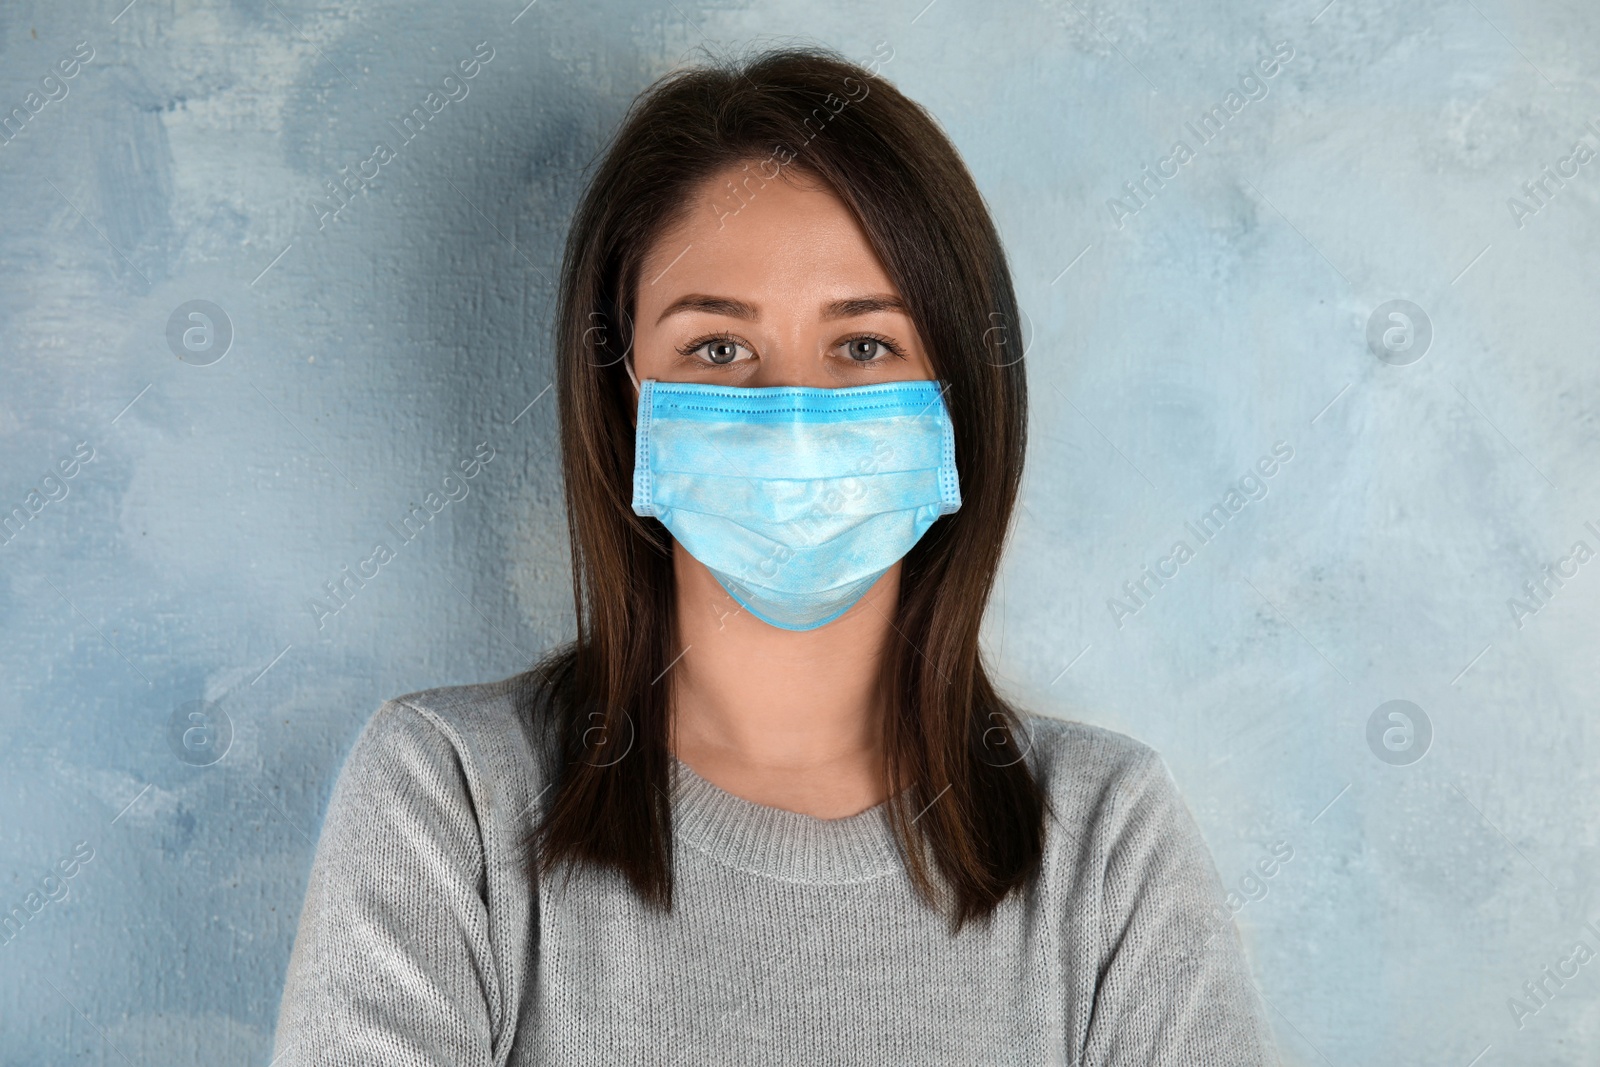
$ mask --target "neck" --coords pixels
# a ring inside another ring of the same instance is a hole
[[[758,803],[830,819],[856,814],[886,799],[882,770],[882,721],[881,666],[894,634],[892,621],[898,596],[900,566],[897,562],[845,615],[812,631],[789,631],[762,623],[731,598],[705,567],[677,545],[674,559],[679,660],[670,670],[674,711],[672,742],[676,755],[703,777],[730,793]]]

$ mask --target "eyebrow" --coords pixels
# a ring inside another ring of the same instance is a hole
[[[906,313],[906,306],[898,297],[891,295],[875,295],[836,301],[829,304],[824,308],[823,318],[828,320],[853,317],[883,311]]]
[[[674,301],[666,307],[658,318],[658,324],[673,314],[695,311],[751,321],[759,319],[759,312],[754,305],[736,299],[702,294],[688,294]],[[906,313],[907,309],[903,301],[892,295],[873,295],[829,302],[823,309],[822,318],[828,320],[847,318],[883,311]]]

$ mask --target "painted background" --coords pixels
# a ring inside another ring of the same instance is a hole
[[[0,905],[26,917],[0,944],[0,1063],[264,1064],[316,833],[341,757],[383,697],[518,672],[571,626],[546,336],[560,242],[586,166],[636,90],[700,50],[809,39],[869,62],[936,114],[965,154],[1006,238],[1026,319],[1014,331],[1031,371],[1033,432],[1025,497],[987,637],[1000,675],[1021,703],[1132,733],[1164,753],[1213,845],[1288,1064],[1592,1064],[1600,1047],[1600,962],[1577,962],[1600,926],[1600,722],[1595,715],[1600,594],[1595,249],[1600,233],[1600,10],[1577,2],[1309,0],[1266,5],[916,0],[881,4],[527,0],[8,3],[0,13],[0,454],[0,736]],[[338,602],[326,592],[386,541],[394,555]],[[1185,526],[1220,503],[1220,531],[1203,541]],[[327,185],[360,172],[367,190],[336,199]],[[1252,875],[1276,844],[1293,858]]]

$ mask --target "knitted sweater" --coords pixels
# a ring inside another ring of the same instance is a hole
[[[1091,1067],[1246,1067],[1279,1062],[1210,856],[1160,757],[1128,737],[1087,725],[1030,716],[1031,760],[1052,801],[1042,872],[1025,894],[1009,897],[987,922],[970,923],[957,935],[913,894],[882,807],[832,821],[763,806],[727,793],[678,762],[673,779],[675,905],[670,915],[648,910],[613,873],[590,870],[530,885],[519,848],[546,787],[532,731],[517,713],[508,681],[432,690],[387,701],[369,722],[341,771],[322,830],[281,1005],[274,1067],[473,1067],[558,1064],[896,1065],[973,1064]]]

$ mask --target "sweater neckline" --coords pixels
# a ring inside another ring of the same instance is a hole
[[[737,870],[791,882],[815,884],[847,884],[881,877],[902,869],[899,851],[888,817],[888,801],[851,816],[829,820],[765,805],[729,793],[703,777],[674,755],[673,831],[675,839]]]

